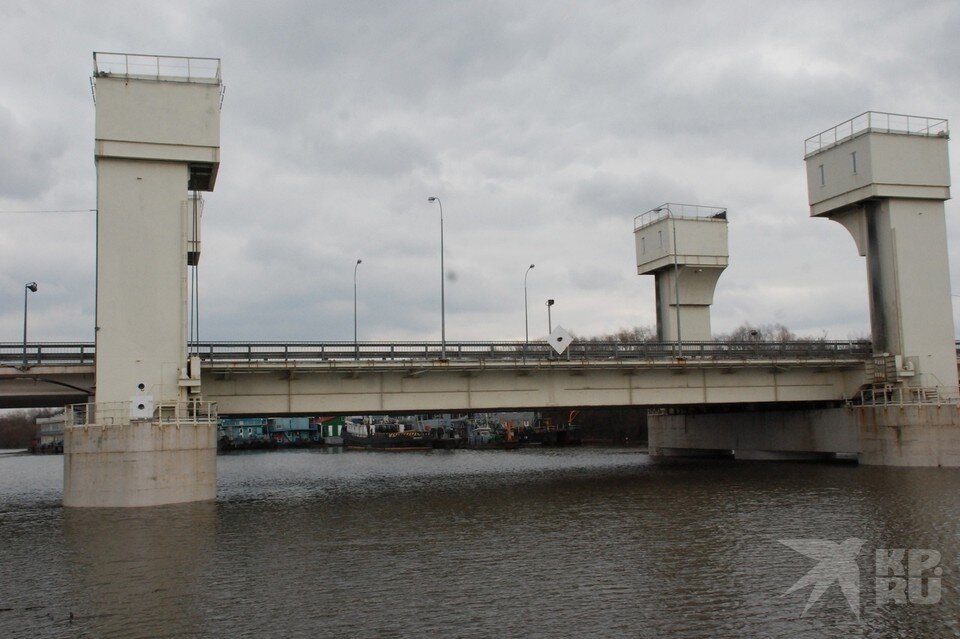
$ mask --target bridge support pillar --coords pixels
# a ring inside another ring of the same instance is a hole
[[[200,191],[212,191],[219,168],[220,60],[94,53],[94,81],[96,112],[95,160],[97,169],[97,251],[95,403],[68,408],[64,452],[64,505],[82,507],[145,506],[214,499],[216,489],[216,409],[200,400],[200,358],[188,356],[189,283],[200,258]]]
[[[862,406],[831,408],[727,412],[721,413],[652,411],[648,417],[649,449],[653,457],[697,457],[706,455],[729,456],[743,460],[795,460],[828,459],[840,456],[853,456],[864,465],[947,467],[960,467],[960,406],[948,403],[939,405]]]

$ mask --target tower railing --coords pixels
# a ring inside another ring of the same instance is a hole
[[[678,219],[725,219],[727,208],[710,206],[673,203],[665,203],[656,208],[650,210],[638,215],[634,219],[634,231],[667,217]]]
[[[186,82],[221,83],[221,61],[217,58],[208,58],[154,55],[101,52],[93,52],[94,77],[111,76]]]
[[[805,158],[830,148],[864,133],[871,132],[924,136],[949,137],[949,125],[947,119],[868,111],[805,140]]]

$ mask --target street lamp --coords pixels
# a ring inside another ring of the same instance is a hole
[[[24,299],[24,318],[23,341],[23,369],[28,368],[27,359],[27,314],[28,292],[37,292],[38,286],[36,282],[30,282],[25,284]]]
[[[552,333],[552,328],[551,307],[554,305],[555,301],[554,299],[549,299],[546,301],[546,305],[548,313],[548,331],[549,329],[548,335]]]
[[[529,339],[528,316],[528,306],[527,283],[527,278],[529,271],[535,267],[535,264],[530,264],[528,268],[526,269],[524,279],[524,294],[525,316],[525,353],[528,347]]]
[[[355,266],[353,279],[354,299],[354,337],[355,359],[359,359],[358,342],[357,319],[357,271],[359,266],[362,262],[362,259],[357,259]]]
[[[444,280],[444,259],[443,236],[443,214],[442,203],[439,197],[433,196],[429,196],[427,202],[437,202],[440,209],[440,250],[441,282],[441,359],[445,360],[446,345],[445,338],[445,303]]]

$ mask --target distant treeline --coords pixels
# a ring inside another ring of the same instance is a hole
[[[780,323],[755,325],[745,322],[729,333],[715,335],[713,340],[723,342],[745,342],[752,341],[775,342],[802,341],[826,341],[827,337],[826,333],[816,337],[800,337]],[[654,342],[658,341],[656,329],[649,326],[639,326],[628,329],[622,329],[614,333],[600,335],[589,337],[575,336],[576,341],[593,342],[619,342],[623,343]],[[857,337],[852,339],[870,339],[866,337]]]
[[[56,409],[29,409],[0,415],[0,448],[28,448],[34,438],[38,437],[39,428],[36,424],[37,417],[48,417],[60,412]]]

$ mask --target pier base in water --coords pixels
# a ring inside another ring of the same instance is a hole
[[[717,455],[756,460],[810,460],[855,455],[859,462],[866,465],[960,467],[960,408],[955,404],[909,405],[863,406],[802,410],[752,411],[714,413],[673,413],[651,412],[648,418],[650,454],[656,457]]]
[[[137,507],[211,500],[216,497],[216,422],[169,423],[156,420],[137,420],[126,424],[88,424],[65,428],[64,479],[64,505],[70,507]]]

